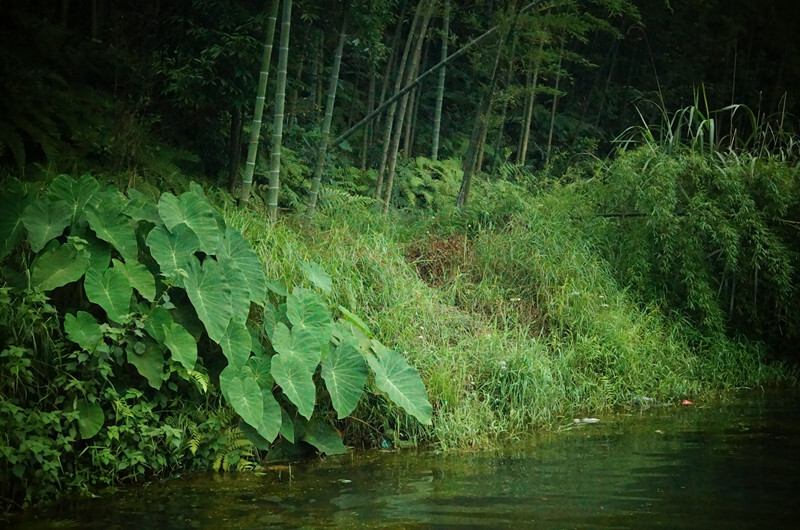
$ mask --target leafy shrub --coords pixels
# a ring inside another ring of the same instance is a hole
[[[187,453],[197,453],[201,429],[223,431],[226,423],[212,424],[201,418],[173,417],[183,428],[159,421],[159,411],[182,407],[220,393],[239,417],[241,432],[252,447],[267,450],[276,439],[307,442],[326,454],[345,451],[340,436],[322,411],[332,409],[340,420],[354,411],[368,381],[423,423],[430,423],[432,410],[418,374],[401,355],[379,343],[356,315],[339,306],[339,320],[320,294],[330,291],[331,279],[316,263],[303,264],[310,287],[288,288],[265,277],[263,266],[248,242],[224,221],[195,183],[181,196],[163,193],[157,203],[135,189],[124,195],[111,185],[103,190],[94,178],[60,175],[41,197],[23,185],[10,186],[2,195],[3,214],[0,223],[6,238],[0,242],[0,259],[4,259],[2,305],[12,324],[2,330],[8,346],[2,353],[5,434],[0,461],[3,484],[21,483],[3,494],[22,502],[33,500],[40,481],[61,488],[64,474],[84,485],[142,476],[146,471],[181,466]],[[90,459],[88,483],[75,478],[83,471],[62,464],[58,455],[80,447]],[[227,463],[242,459],[241,434],[219,445]],[[57,441],[32,449],[30,444],[49,428]],[[38,365],[57,368],[49,377],[36,377]],[[31,321],[27,338],[14,330],[27,320]],[[23,420],[34,413],[41,423]],[[180,451],[172,458],[167,449]]]

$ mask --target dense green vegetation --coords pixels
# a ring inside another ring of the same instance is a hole
[[[658,77],[670,35],[660,27],[645,29],[668,12],[624,1],[479,2],[249,2],[188,1],[73,4],[65,0],[8,5],[0,38],[0,377],[0,497],[6,510],[54,498],[65,491],[86,491],[185,469],[251,469],[267,459],[292,459],[306,451],[332,454],[353,447],[428,445],[444,449],[481,447],[541,428],[555,428],[574,417],[654,402],[707,398],[734,390],[796,383],[800,206],[795,103],[786,92],[798,75],[788,32],[780,49],[745,30],[759,25],[745,5],[727,9],[746,29],[730,30],[733,46],[696,36],[698,45],[734,56],[732,73],[700,61]],[[670,22],[708,18],[717,1],[691,7],[672,1]],[[670,113],[689,94],[693,104]]]

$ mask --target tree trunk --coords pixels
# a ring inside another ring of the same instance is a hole
[[[290,131],[296,126],[298,121],[297,114],[297,106],[299,98],[299,92],[302,81],[302,76],[305,64],[305,53],[301,58],[297,66],[295,77],[291,89],[291,95],[289,99],[289,107],[287,113],[288,121],[287,125]]]
[[[529,88],[529,101],[526,109],[525,120],[522,132],[521,148],[518,157],[517,165],[524,165],[526,160],[527,151],[529,143],[533,111],[538,82],[538,78],[541,65],[544,41],[540,43],[539,51],[535,60],[533,76]]]
[[[364,132],[362,140],[361,165],[360,164],[361,171],[366,170],[367,164],[367,153],[372,141],[373,125],[371,122]],[[375,103],[376,77],[375,72],[371,70],[370,77],[370,82],[368,90],[368,95],[367,114],[373,110]]]
[[[545,167],[549,166],[552,144],[555,116],[557,108],[558,98],[558,93],[561,75],[561,68],[563,53],[563,48],[559,55],[559,59],[557,65],[555,89],[551,110],[550,124],[546,154],[545,163]]]
[[[384,142],[379,169],[378,179],[376,185],[376,198],[381,199],[383,190],[383,184],[391,141],[395,115],[397,108],[397,104],[393,102],[385,118],[384,129]],[[398,66],[395,82],[394,92],[397,93],[401,88],[408,58],[416,29],[420,19],[420,11],[417,9],[411,25],[404,49],[403,55]],[[358,123],[366,122],[366,118],[360,122]],[[353,130],[352,126],[349,130]]]
[[[246,205],[249,200],[253,179],[255,164],[260,136],[266,90],[270,65],[279,0],[271,0],[270,15],[267,24],[267,31],[263,51],[253,118],[251,125],[247,159],[242,179],[242,183],[239,200],[240,207]]]
[[[326,106],[324,120],[322,125],[320,141],[308,201],[304,222],[308,224],[312,219],[321,186],[321,179],[325,163],[326,153],[330,135],[330,131],[339,77],[340,68],[344,45],[346,40],[346,27],[347,13],[345,8],[343,19],[329,82]]]
[[[283,0],[283,5],[278,68],[276,82],[272,137],[272,150],[270,160],[270,172],[268,194],[268,209],[270,220],[274,222],[277,218],[280,175],[280,165],[284,111],[286,78],[291,20],[292,0]]]
[[[379,106],[385,102],[386,94],[389,86],[392,73],[398,60],[398,55],[402,34],[403,23],[407,8],[408,0],[403,0],[400,13],[391,45],[391,50],[387,59],[383,74],[380,94],[379,99]],[[375,127],[380,127],[381,119],[375,120]]]
[[[408,103],[409,98],[408,93],[400,100],[400,107],[397,120],[398,121],[392,141],[390,156],[389,169],[386,188],[386,195],[384,205],[384,213],[388,213],[396,167],[397,157],[402,130],[404,117]],[[418,36],[410,69],[406,77],[405,84],[410,84],[414,78],[416,72],[419,67],[422,47],[435,0],[428,0],[427,7]],[[423,7],[421,2],[419,7]]]
[[[238,172],[241,156],[241,140],[242,118],[242,111],[237,106],[231,110],[231,122],[229,140],[229,166],[227,188],[233,194],[238,178]]]
[[[438,159],[439,145],[443,99],[446,75],[446,67],[442,66],[440,70],[437,91],[434,119],[432,146],[432,153],[431,157],[434,161]],[[446,60],[447,56],[449,36],[450,10],[450,0],[444,0],[444,9],[442,47],[442,61]]]

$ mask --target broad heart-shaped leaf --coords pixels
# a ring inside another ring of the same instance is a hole
[[[163,193],[158,203],[158,211],[164,223],[169,230],[181,223],[186,224],[196,235],[200,244],[200,250],[210,255],[214,254],[217,249],[219,241],[219,227],[216,221],[213,208],[205,197],[193,192],[185,192],[179,198],[169,193]]]
[[[326,294],[330,294],[332,286],[332,280],[329,274],[318,264],[314,262],[303,262],[302,267],[304,274],[309,281]]]
[[[259,434],[270,442],[274,441],[280,430],[282,422],[281,414],[282,410],[279,404],[272,393],[271,389],[262,388],[263,412],[261,421],[256,427]]]
[[[324,453],[328,455],[342,454],[346,452],[346,448],[342,442],[341,436],[333,426],[316,418],[308,422],[302,440],[314,446],[320,453]]]
[[[216,255],[218,260],[225,265],[225,269],[235,269],[241,272],[251,301],[259,305],[264,305],[266,298],[267,289],[263,266],[255,252],[249,244],[235,228],[228,227],[220,240]]]
[[[146,195],[135,189],[129,189],[127,193],[129,200],[125,208],[124,213],[135,220],[143,220],[148,221],[157,226],[163,224],[158,211],[157,205]]]
[[[0,192],[0,262],[6,257],[21,240],[25,231],[22,220],[22,216],[25,209],[33,200],[33,196],[23,184],[17,182],[16,186],[12,181],[12,185],[8,186]]]
[[[348,309],[346,307],[339,305],[338,308],[343,315],[344,319],[348,321],[362,330],[367,337],[371,337],[372,334],[367,325],[363,320],[353,313]]]
[[[91,230],[87,229],[78,236],[86,242],[85,248],[89,255],[90,267],[99,270],[106,270],[111,262],[111,249],[108,243],[97,238]]]
[[[281,422],[280,432],[281,436],[291,443],[295,443],[295,433],[294,424],[288,413],[283,409],[281,409]]]
[[[332,324],[330,312],[321,297],[309,289],[296,288],[287,298],[287,318],[292,324],[294,329],[301,329],[306,331],[321,344],[326,344],[330,339],[332,332]]]
[[[294,326],[291,331],[282,322],[277,324],[274,332],[272,341],[273,349],[280,354],[293,357],[299,360],[305,366],[307,371],[313,374],[320,361],[321,355],[321,348],[319,342],[306,330]]]
[[[244,322],[234,320],[230,320],[226,329],[219,342],[224,354],[228,361],[237,371],[241,371],[247,362],[250,355],[252,345],[250,334]]]
[[[133,347],[126,348],[127,359],[129,363],[135,366],[140,375],[146,378],[150,386],[157,390],[162,386],[165,362],[163,352],[158,344],[151,340],[144,340],[145,347],[143,352],[138,354]]]
[[[278,316],[275,308],[270,301],[266,301],[264,305],[263,316],[263,326],[269,340],[272,341],[275,329],[278,322]]]
[[[367,378],[367,369],[366,362],[362,353],[358,351],[352,343],[344,342],[331,351],[330,355],[322,362],[322,375],[339,419],[346,417],[354,410],[362,394]]]
[[[102,408],[97,403],[90,403],[84,399],[76,401],[75,409],[78,414],[78,421],[79,431],[82,439],[86,440],[91,438],[97,434],[103,426],[105,418]]]
[[[390,399],[400,406],[422,423],[427,425],[431,424],[432,407],[427,398],[427,392],[417,371],[409,365],[404,357],[393,350],[384,347],[379,350],[379,356],[367,355],[367,360],[374,373],[376,386],[388,395]]]
[[[247,320],[250,310],[251,302],[246,280],[242,271],[232,266],[229,258],[218,259],[220,274],[220,279],[230,290],[229,310],[232,318],[243,322]]]
[[[166,336],[164,329],[165,327],[170,328],[173,322],[173,320],[169,312],[161,306],[159,306],[150,311],[147,305],[141,303],[139,307],[142,314],[148,315],[144,323],[144,327],[148,334],[160,344],[165,346]]]
[[[244,421],[253,426],[259,426],[263,420],[264,406],[264,399],[261,390],[255,381],[249,378],[240,376],[242,375],[231,366],[227,366],[220,375],[220,388],[223,395],[236,412],[241,416]]]
[[[83,349],[91,353],[95,351],[96,347],[103,341],[103,334],[100,325],[93,316],[88,313],[79,310],[76,315],[66,314],[64,322],[64,328],[69,339],[79,345]]]
[[[125,277],[133,288],[134,288],[147,300],[152,302],[155,298],[156,293],[155,288],[155,280],[152,274],[143,264],[136,262],[128,263],[130,264],[123,263],[115,259],[113,263],[114,268],[119,270]]]
[[[265,355],[254,355],[247,360],[246,366],[246,370],[249,371],[250,375],[259,385],[262,389],[271,389],[274,384],[274,379],[271,374],[271,358]]]
[[[190,371],[194,369],[197,361],[197,344],[194,338],[179,324],[173,322],[171,325],[163,327],[165,335],[165,344],[171,352],[173,358]]]
[[[190,259],[199,248],[200,243],[195,234],[184,224],[180,224],[173,227],[171,231],[162,226],[156,226],[151,230],[146,239],[146,243],[150,250],[153,257],[159,265],[161,273],[165,278],[170,278],[179,269],[184,269]]]
[[[312,376],[303,361],[294,356],[278,354],[272,357],[271,373],[277,383],[291,402],[295,404],[300,414],[309,419],[313,413],[316,397],[316,391]]]
[[[31,249],[35,252],[40,252],[50,240],[61,235],[71,221],[71,208],[64,200],[53,201],[45,199],[39,199],[26,206],[22,216],[22,221],[28,231],[28,239]]]
[[[223,280],[221,266],[214,259],[206,259],[201,266],[197,258],[193,257],[189,260],[186,270],[187,276],[184,282],[187,293],[198,316],[203,323],[210,338],[219,343],[233,315],[231,308],[231,289]]]
[[[138,262],[138,246],[134,229],[131,219],[122,214],[120,210],[111,205],[100,204],[96,206],[89,205],[85,213],[90,227],[98,237],[112,245],[127,262]]]
[[[83,175],[77,182],[71,175],[63,174],[55,178],[50,184],[48,190],[48,197],[53,200],[64,200],[70,207],[71,223],[74,223],[83,212],[84,209],[96,192],[99,192],[100,187],[97,181],[89,175]]]
[[[104,309],[109,319],[119,323],[126,323],[129,319],[132,290],[131,284],[120,270],[115,268],[109,268],[102,272],[95,269],[90,269],[86,272],[84,287],[87,298]]]
[[[89,267],[89,253],[85,250],[76,248],[73,241],[44,252],[34,262],[31,280],[31,285],[44,291],[48,291],[80,279]]]

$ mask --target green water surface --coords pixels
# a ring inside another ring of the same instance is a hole
[[[438,454],[430,452],[402,451],[355,452],[338,457],[269,468],[264,474],[203,474],[129,488],[110,496],[64,502],[52,510],[29,514],[17,528],[46,528],[61,527],[147,530],[151,529],[362,528],[478,527],[505,528],[800,528],[799,450],[800,446],[800,399],[772,397],[710,405],[677,405],[606,418],[595,424],[567,424],[563,431],[494,451]]]

